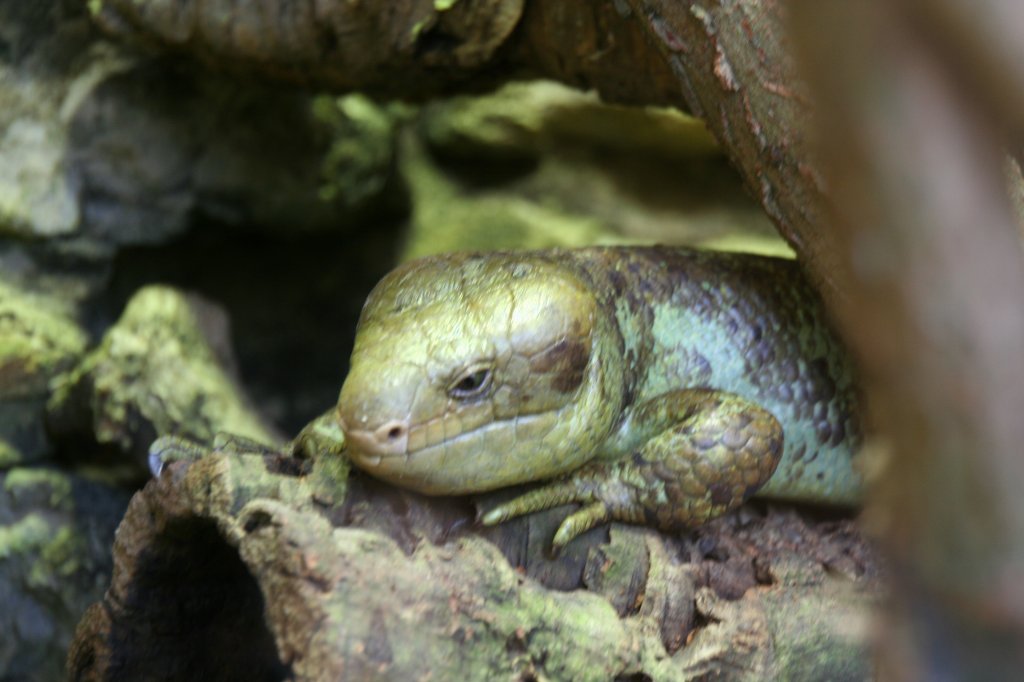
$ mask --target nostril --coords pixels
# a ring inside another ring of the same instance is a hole
[[[407,436],[407,430],[406,426],[402,421],[396,420],[391,420],[377,428],[374,435],[378,443],[391,447],[399,445],[401,440]]]

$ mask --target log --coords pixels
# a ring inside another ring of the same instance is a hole
[[[344,461],[325,456],[310,459],[246,452],[218,452],[194,462],[175,462],[133,499],[116,537],[114,578],[104,600],[86,611],[69,654],[69,674],[75,680],[156,679],[493,679],[689,679],[698,674],[738,680],[798,674],[831,679],[861,679],[868,674],[866,612],[879,597],[880,570],[874,554],[848,521],[806,522],[790,512],[731,516],[688,538],[667,538],[651,531],[615,525],[589,532],[560,557],[548,560],[542,552],[565,508],[482,532],[472,528],[473,508],[464,499],[425,498],[355,475],[349,480]]]

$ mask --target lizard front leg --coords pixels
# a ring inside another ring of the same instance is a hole
[[[151,443],[148,453],[148,465],[152,476],[159,476],[166,465],[174,461],[196,461],[212,452],[251,453],[263,455],[276,454],[281,450],[247,437],[227,432],[218,432],[210,445],[184,436],[170,435],[159,437]]]
[[[672,391],[635,409],[630,427],[650,436],[630,455],[616,461],[593,462],[571,474],[490,510],[481,519],[485,525],[493,525],[514,517],[572,502],[583,506],[564,520],[552,541],[552,549],[557,552],[577,536],[599,524],[612,520],[653,526],[666,530],[693,528],[737,507],[752,496],[774,473],[783,452],[783,430],[777,419],[755,403],[730,393],[705,389]]]
[[[224,452],[234,454],[252,454],[266,456],[290,456],[307,460],[319,456],[342,457],[345,441],[337,422],[336,409],[332,408],[305,426],[293,440],[283,446],[268,445],[245,436],[227,432],[217,432],[211,444],[204,443],[182,436],[163,436],[156,439],[149,448],[148,463],[152,474],[158,477],[166,465],[173,461],[195,461],[212,452]]]

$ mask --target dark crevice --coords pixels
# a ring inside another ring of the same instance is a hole
[[[272,635],[263,619],[264,601],[258,585],[233,548],[224,541],[213,522],[195,519],[172,522],[144,551],[135,564],[131,581],[121,595],[121,608],[112,626],[110,638],[112,659],[108,671],[108,679],[262,681],[269,682],[291,678],[291,669],[278,659]]]
[[[122,249],[115,260],[109,294],[94,311],[94,325],[104,329],[115,321],[129,298],[142,286],[159,283],[176,286],[199,294],[226,309],[231,325],[231,340],[244,388],[266,420],[291,435],[336,402],[347,367],[356,320],[369,290],[394,264],[400,236],[400,221],[364,229],[325,234],[274,234],[240,231],[213,223],[201,224],[173,243]]]

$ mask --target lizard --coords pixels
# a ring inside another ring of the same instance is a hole
[[[742,504],[753,495],[808,503],[854,505],[861,497],[862,481],[854,461],[862,437],[852,363],[826,319],[821,302],[793,260],[674,247],[652,246],[445,254],[405,263],[383,278],[368,297],[357,324],[350,365],[332,418],[342,430],[351,463],[376,478],[429,495],[470,494],[538,480],[547,483],[481,514],[484,525],[571,502],[580,504],[560,525],[551,544],[555,552],[592,527],[610,521],[650,525],[667,531],[696,527]]]

